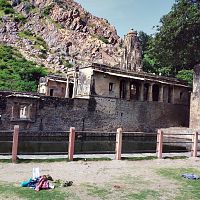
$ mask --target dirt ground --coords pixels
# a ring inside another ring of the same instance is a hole
[[[125,196],[126,191],[135,192],[145,189],[145,187],[152,191],[163,190],[165,195],[157,199],[173,199],[178,191],[179,185],[175,181],[158,175],[157,171],[163,168],[193,168],[198,169],[200,166],[200,158],[188,158],[186,159],[179,159],[175,160],[167,159],[162,159],[135,161],[118,161],[114,160],[110,161],[92,161],[88,162],[86,161],[64,162],[42,163],[24,163],[20,164],[0,163],[0,182],[5,182],[18,184],[22,181],[29,179],[32,175],[32,167],[39,167],[41,174],[50,174],[55,179],[68,180],[72,180],[74,183],[70,190],[78,195],[76,199],[134,199],[132,198],[121,198],[120,195],[124,194]],[[93,187],[98,187],[108,192],[109,198],[104,195],[101,198],[97,195],[92,197],[85,192],[82,186]],[[109,191],[113,191],[113,193],[109,196]],[[117,194],[119,198],[115,198]]]
[[[194,167],[199,168],[200,166],[200,158],[189,158],[187,159],[179,159],[175,160],[167,159],[162,159],[135,161],[118,161],[114,160],[110,161],[91,161],[89,162],[85,161],[63,162],[41,163],[23,163],[19,164],[5,163],[0,163],[0,181],[4,181],[8,182],[15,183],[28,179],[32,176],[32,167],[40,167],[40,174],[49,174],[55,179],[73,180],[75,184],[88,183],[104,183],[108,182],[115,177],[115,179],[124,176],[129,175],[142,177],[146,179],[154,179],[155,175],[154,171],[157,169],[166,168],[190,168]]]

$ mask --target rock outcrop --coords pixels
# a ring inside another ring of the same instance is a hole
[[[41,65],[42,64],[55,71],[59,71],[63,72],[67,71],[68,67],[75,63],[84,64],[94,62],[111,66],[119,65],[123,52],[123,41],[117,34],[116,29],[108,23],[106,19],[99,18],[92,15],[81,7],[81,5],[72,0],[10,0],[1,9],[5,9],[0,13],[4,13],[0,18],[0,42],[17,47],[20,52],[24,55],[26,59],[34,61]]]
[[[92,15],[81,7],[81,5],[71,0],[28,0],[24,1],[18,0],[13,0],[8,2],[11,4],[13,11],[9,13],[5,13],[1,18],[0,25],[0,41],[18,48],[25,57],[38,63],[59,71],[65,71],[70,63],[79,62],[77,63],[97,62],[113,66],[119,63],[120,57],[122,52],[121,45],[122,41],[118,35],[114,27],[109,24],[107,20],[98,18]]]

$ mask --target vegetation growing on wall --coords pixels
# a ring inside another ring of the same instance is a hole
[[[38,66],[33,62],[32,61],[28,61],[15,49],[9,46],[7,46],[0,44],[0,89],[2,90],[6,90],[27,91],[36,91],[37,89],[38,82],[40,77],[43,76],[47,75],[47,71],[45,68]]]

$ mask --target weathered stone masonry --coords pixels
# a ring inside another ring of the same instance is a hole
[[[200,98],[200,65],[196,65],[194,68],[193,85],[193,91],[191,95],[191,99],[190,118],[190,128],[198,130],[200,129]]]
[[[8,95],[1,91],[0,96],[1,100],[0,109],[1,118],[0,129],[8,130],[13,128],[14,124],[19,124],[22,130],[43,131],[41,130],[50,131],[59,131],[68,130],[72,126],[76,127],[77,130],[107,130],[114,131],[119,127],[123,127],[124,130],[135,131],[154,131],[156,128],[174,126],[188,126],[189,107],[185,105],[178,105],[166,103],[152,102],[127,101],[116,98],[92,97],[89,99],[70,99],[36,95],[18,94],[12,94]],[[21,105],[29,108],[28,118],[23,118],[23,110]]]

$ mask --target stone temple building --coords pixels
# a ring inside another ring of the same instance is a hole
[[[125,130],[134,131],[155,131],[156,128],[176,126],[189,126],[189,106],[190,92],[191,88],[183,82],[173,78],[158,76],[151,74],[142,71],[141,52],[141,46],[137,37],[137,33],[132,31],[125,36],[123,57],[119,66],[115,67],[108,66],[96,63],[92,63],[86,66],[79,66],[69,69],[65,77],[51,75],[41,78],[38,88],[38,93],[34,94],[17,93],[9,92],[0,92],[0,129],[12,129],[14,124],[19,124],[21,129],[36,130],[68,130],[70,126],[74,126],[78,130],[116,130],[116,128],[121,127]]]
[[[141,63],[142,51],[141,46],[139,40],[137,36],[137,32],[132,30],[124,37],[124,48],[123,53],[122,60],[120,64],[121,64],[121,68],[125,70],[136,71],[142,71],[142,61]]]

